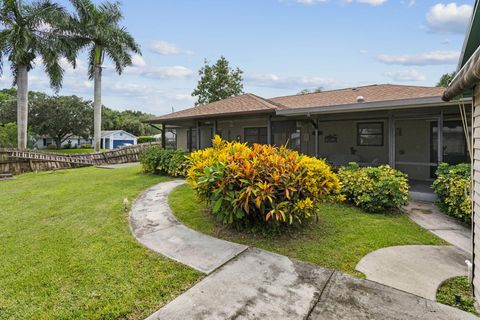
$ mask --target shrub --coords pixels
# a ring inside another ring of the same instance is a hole
[[[57,148],[56,144],[48,144],[47,147],[47,149],[52,150],[56,150]]]
[[[140,158],[144,172],[151,173],[157,173],[166,174],[172,176],[186,176],[187,165],[186,156],[188,153],[180,149],[163,149],[159,146],[150,146],[143,152]]]
[[[92,147],[92,145],[87,143],[83,144],[81,144],[80,148],[85,149],[91,149]]]
[[[436,172],[437,177],[433,184],[434,190],[438,198],[437,204],[441,210],[447,214],[467,223],[471,222],[471,179],[471,166],[467,164],[449,165],[445,163],[441,163]]]
[[[188,171],[187,180],[194,188],[199,196],[210,204],[213,213],[220,222],[241,228],[258,226],[272,228],[276,228],[287,225],[300,224],[309,218],[316,216],[319,205],[322,201],[339,199],[339,181],[326,162],[300,154],[284,147],[277,148],[269,145],[254,144],[250,146],[244,143],[223,141],[220,137],[216,136],[213,141],[213,147],[193,152],[189,157],[190,167]]]
[[[391,210],[408,204],[408,184],[407,175],[386,165],[377,167],[360,167],[355,162],[340,168],[338,174],[341,184],[341,190],[347,199],[357,206],[368,212],[378,212]]]
[[[158,139],[152,136],[139,136],[137,139],[137,143],[139,144],[143,143],[156,142],[157,140]]]

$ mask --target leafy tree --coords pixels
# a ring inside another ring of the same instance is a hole
[[[243,71],[238,68],[234,69],[230,69],[228,60],[222,56],[214,65],[210,65],[206,59],[203,67],[199,71],[200,80],[198,82],[196,89],[192,92],[192,96],[198,97],[195,104],[196,106],[210,103],[230,97],[239,95],[243,93],[242,75]]]
[[[103,107],[102,116],[102,125],[105,130],[124,130],[137,136],[151,135],[158,134],[160,131],[144,123],[143,121],[150,119],[155,116],[150,114],[144,113],[140,111],[133,111],[129,110],[123,111],[118,111]]]
[[[124,68],[132,64],[132,53],[141,54],[139,46],[131,35],[119,23],[123,18],[119,2],[112,3],[106,2],[98,6],[94,5],[91,0],[70,0],[76,11],[71,21],[70,28],[75,42],[79,48],[88,48],[89,64],[88,75],[90,80],[94,79],[94,144],[96,152],[100,150],[102,105],[101,100],[101,89],[102,67],[106,56],[114,62],[117,74],[121,74]]]
[[[451,80],[455,77],[456,73],[457,72],[450,72],[452,73],[447,73],[442,75],[440,79],[436,85],[436,87],[447,87]]]
[[[304,89],[297,93],[300,95],[312,93],[318,93],[323,91],[323,87],[316,87],[318,88],[311,90],[313,89]]]
[[[62,7],[47,0],[26,4],[21,1],[13,0],[1,0],[0,5],[0,23],[2,27],[0,34],[0,74],[3,69],[3,63],[5,59],[9,61],[14,79],[14,83],[17,87],[17,112],[18,134],[18,149],[25,149],[27,145],[28,107],[28,73],[34,66],[34,59],[41,57],[52,88],[58,90],[61,86],[63,75],[63,70],[58,62],[63,55],[75,66],[75,52],[66,37],[62,36],[62,29],[67,21],[68,15]]]
[[[50,97],[46,96],[37,98],[32,101],[31,114],[31,126],[34,132],[40,135],[45,135],[54,139],[57,148],[61,148],[61,144],[73,136],[80,136],[89,139],[92,125],[92,113],[93,109],[90,102],[86,102],[76,96],[60,96]]]
[[[6,123],[2,125],[0,125],[0,148],[13,148],[17,146],[17,127],[16,123],[12,122],[8,123]]]

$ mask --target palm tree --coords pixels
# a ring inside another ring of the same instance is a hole
[[[0,24],[2,28],[0,32],[0,76],[3,72],[3,63],[5,58],[9,61],[13,77],[13,84],[17,86],[17,109],[18,149],[26,149],[27,145],[28,110],[28,73],[34,66],[35,58],[42,58],[45,70],[50,80],[51,87],[57,91],[61,86],[64,71],[59,63],[61,57],[65,56],[70,63],[75,66],[75,52],[68,41],[61,33],[62,24],[68,22],[68,15],[63,8],[47,0],[24,5],[18,0],[0,0]]]
[[[101,96],[102,65],[106,56],[114,62],[117,74],[121,74],[123,70],[126,66],[132,65],[132,53],[141,54],[139,46],[125,28],[120,26],[119,23],[123,18],[120,8],[120,2],[111,3],[106,2],[96,7],[90,0],[70,0],[76,12],[73,17],[71,28],[75,38],[75,42],[81,47],[86,47],[88,51],[89,61],[88,75],[90,80],[94,79],[94,143],[96,152],[100,150],[102,105]]]

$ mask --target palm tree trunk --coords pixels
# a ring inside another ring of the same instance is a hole
[[[27,139],[28,117],[28,73],[26,65],[19,65],[17,72],[17,111],[18,145],[18,149],[23,150],[27,148]]]
[[[102,113],[101,90],[101,75],[102,71],[101,66],[97,64],[94,71],[94,144],[96,152],[100,151],[101,143],[101,122]]]

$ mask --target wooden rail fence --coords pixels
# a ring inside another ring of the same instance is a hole
[[[109,151],[96,153],[72,154],[50,153],[34,151],[23,151],[16,149],[0,149],[0,174],[7,174],[5,173],[17,174],[35,171],[44,171],[60,169],[76,168],[86,166],[134,162],[138,161],[143,150],[152,145],[160,145],[156,142],[129,146]]]

